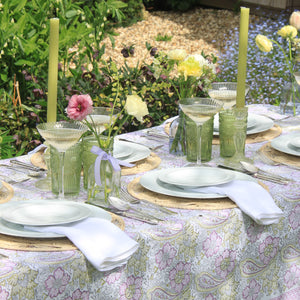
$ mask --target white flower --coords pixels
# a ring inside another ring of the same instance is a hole
[[[143,117],[149,113],[146,103],[142,101],[142,99],[137,95],[128,95],[126,100],[125,107],[126,112],[130,115],[134,116],[138,121],[143,122]]]

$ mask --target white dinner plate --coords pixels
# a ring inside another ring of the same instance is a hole
[[[113,156],[118,159],[126,158],[133,153],[133,149],[131,147],[126,144],[120,143],[116,143],[115,145],[114,143]]]
[[[249,113],[248,116],[248,123],[252,125],[253,123],[253,126],[249,127],[247,125],[247,135],[259,133],[268,130],[274,126],[274,121],[269,118],[265,116]],[[219,125],[218,116],[215,116],[214,123],[214,135],[219,135]]]
[[[130,148],[132,152],[129,156],[121,158],[119,159],[125,162],[131,163],[147,158],[151,153],[150,149],[145,146],[129,142],[123,141],[115,140],[114,145],[115,148],[123,147],[125,146]]]
[[[31,201],[19,201],[14,203],[14,205],[4,210],[1,215],[4,220],[12,223],[30,226],[43,226],[58,225],[70,223],[82,220],[86,218],[90,215],[90,209],[76,202],[68,201],[58,201],[60,202],[46,201],[46,200],[41,202]]]
[[[23,225],[8,222],[2,219],[2,211],[9,208],[14,206],[16,202],[12,201],[0,205],[0,233],[11,236],[31,238],[55,238],[64,237],[64,235],[54,233],[46,232],[38,232],[34,231],[26,230]],[[98,207],[82,203],[79,203],[82,207],[90,209],[90,217],[94,217],[104,219],[111,221],[111,214],[104,210]],[[53,202],[58,200],[32,200],[32,202],[49,201]]]
[[[296,147],[293,146],[291,142],[295,140],[300,138],[300,133],[298,132],[296,133],[292,133],[284,135],[278,137],[273,139],[271,142],[271,147],[281,152],[297,156],[300,156],[300,148]]]
[[[158,179],[163,182],[168,184],[173,185],[184,188],[194,188],[206,186],[217,185],[226,183],[233,180],[236,176],[232,173],[228,172],[224,169],[207,167],[184,167],[182,168],[177,168],[164,170],[159,174]]]
[[[296,150],[300,151],[300,133],[297,135],[289,142],[292,147],[296,149],[294,150]]]
[[[202,193],[196,192],[165,183],[159,180],[159,175],[165,170],[156,170],[154,171],[150,171],[143,175],[140,179],[140,184],[145,188],[151,191],[162,194],[170,196],[180,197],[184,198],[207,199],[219,198],[223,198],[227,197],[224,195],[209,193]],[[248,175],[237,171],[225,170],[227,172],[234,175],[234,180],[238,179],[239,180],[244,180],[255,181],[257,180]]]

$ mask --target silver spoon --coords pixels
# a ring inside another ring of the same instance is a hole
[[[280,176],[269,173],[260,169],[254,165],[250,163],[244,161],[240,161],[240,163],[243,167],[246,170],[253,175],[260,175],[261,179],[270,180],[276,181],[277,183],[288,184],[289,181],[292,181],[288,179]]]
[[[116,208],[122,211],[132,210],[138,214],[148,217],[153,218],[159,221],[164,221],[152,215],[146,214],[145,212],[138,209],[134,208],[127,202],[117,197],[111,196],[109,196],[108,200],[111,205]]]
[[[30,177],[40,177],[44,175],[45,173],[45,171],[26,171],[19,168],[7,165],[1,164],[0,166],[5,167],[14,171],[19,172],[25,174]]]

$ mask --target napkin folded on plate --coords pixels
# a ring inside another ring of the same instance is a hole
[[[275,223],[278,223],[279,219],[283,216],[283,212],[275,203],[269,192],[256,182],[243,180],[235,180],[230,182],[216,186],[203,187],[190,190],[203,193],[215,193],[224,195],[228,196],[231,200],[235,202],[242,211],[253,219],[259,224],[263,225],[267,225]]]
[[[51,232],[65,235],[76,245],[95,268],[100,271],[108,271],[126,264],[130,257],[138,249],[139,244],[128,236],[120,229],[109,221],[104,219],[90,217],[84,220],[68,224],[52,226],[24,226],[28,230],[43,232]]]

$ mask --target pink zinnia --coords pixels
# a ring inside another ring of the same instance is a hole
[[[73,95],[69,101],[69,103],[67,109],[67,113],[69,118],[75,120],[81,121],[86,118],[86,116],[92,112],[93,108],[93,102],[90,96],[86,94],[87,95]]]

